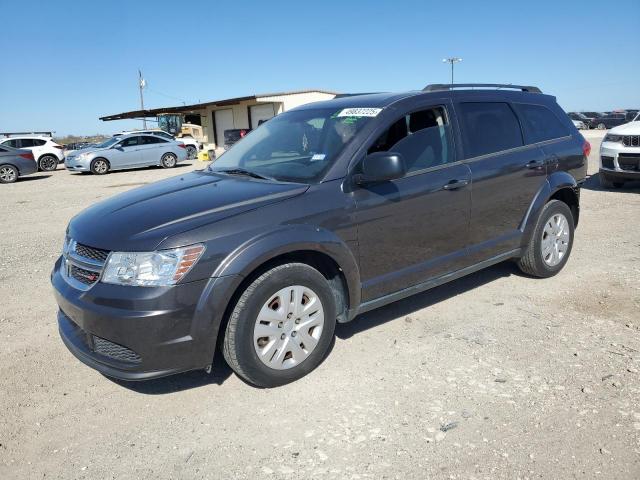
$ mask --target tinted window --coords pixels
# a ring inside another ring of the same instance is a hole
[[[41,139],[33,139],[32,141],[34,146],[41,146],[46,144],[46,141]]]
[[[540,105],[524,104],[514,104],[522,122],[527,143],[534,143],[566,136],[571,134],[567,128],[552,111],[545,107]]]
[[[19,140],[13,139],[5,142],[3,143],[13,148],[19,148]]]
[[[123,140],[120,144],[121,147],[126,147],[135,146],[139,144],[139,139],[141,138],[137,136],[135,137],[130,137]]]
[[[465,154],[467,158],[488,154],[522,146],[523,142],[522,133],[516,115],[507,103],[478,103],[460,103],[460,116],[464,132]]]
[[[445,111],[443,107],[435,107],[406,115],[399,119],[380,135],[369,149],[368,153],[383,151],[390,151],[401,153],[405,160],[408,173],[452,162],[454,158],[451,130],[447,120]]]
[[[144,145],[155,144],[164,143],[168,143],[164,139],[154,136],[143,136],[145,137],[140,137],[142,141],[141,143]]]
[[[27,148],[35,146],[35,142],[34,139],[20,139],[22,140],[18,140],[20,146],[18,147],[21,148]]]

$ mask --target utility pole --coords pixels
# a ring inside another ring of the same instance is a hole
[[[139,86],[140,102],[141,110],[144,111],[143,89],[145,88],[146,84],[146,82],[143,77],[142,74],[141,70],[139,68]],[[143,116],[143,129],[147,130],[146,129],[146,117]]]
[[[454,84],[454,64],[462,61],[462,58],[454,57],[449,57],[449,58],[442,59],[443,63],[449,63],[451,66],[451,84]]]

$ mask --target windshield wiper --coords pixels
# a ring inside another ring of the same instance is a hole
[[[248,176],[253,178],[269,180],[275,180],[274,178],[262,175],[255,172],[251,171],[241,168],[228,168],[230,169],[212,170],[212,172],[217,173],[223,173],[231,175],[237,175]]]

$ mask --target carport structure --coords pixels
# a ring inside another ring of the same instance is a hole
[[[229,129],[256,128],[260,122],[292,108],[308,103],[332,99],[337,93],[324,90],[300,90],[286,92],[259,94],[225,99],[190,105],[131,111],[100,117],[104,121],[131,119],[153,118],[163,114],[179,114],[184,116],[184,122],[203,126],[204,140],[212,148],[218,149],[224,145],[224,131]]]

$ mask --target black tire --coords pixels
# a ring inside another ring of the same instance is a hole
[[[606,125],[604,123],[600,123],[598,124],[597,125],[597,129],[600,130],[606,130]]]
[[[177,159],[177,155],[169,152],[164,154],[161,159],[161,166],[164,168],[173,168],[177,165],[178,161]]]
[[[187,156],[188,160],[191,160],[196,159],[198,152],[196,148],[192,145],[188,145],[186,146]]]
[[[568,260],[572,249],[574,236],[574,221],[572,213],[569,207],[564,202],[557,200],[550,200],[543,208],[539,216],[530,241],[523,255],[518,261],[518,266],[524,273],[541,278],[547,278],[556,275],[564,266]],[[567,220],[569,235],[568,246],[566,251],[560,261],[557,265],[552,266],[545,262],[543,258],[542,249],[543,233],[546,225],[552,217],[558,213],[563,215]]]
[[[96,175],[103,175],[109,172],[110,168],[109,162],[103,158],[96,158],[91,161],[90,168],[91,172]]]
[[[4,184],[15,183],[19,177],[19,171],[15,166],[11,165],[0,165],[0,183]]]
[[[235,373],[249,383],[259,387],[269,388],[287,384],[304,376],[317,367],[324,359],[333,339],[336,320],[335,296],[323,275],[315,269],[303,263],[290,263],[275,267],[261,275],[250,284],[243,292],[230,315],[223,342],[223,353],[226,360]],[[260,360],[254,346],[254,329],[256,319],[263,305],[279,290],[294,285],[301,285],[313,290],[321,301],[325,316],[321,335],[316,346],[303,361],[291,368],[280,370],[269,367]]]
[[[56,170],[59,162],[57,157],[53,155],[44,155],[39,158],[38,162],[38,166],[41,171],[47,171],[47,172]]]

